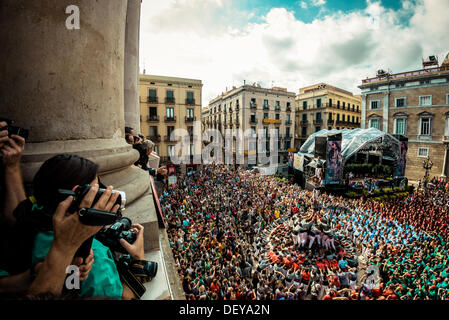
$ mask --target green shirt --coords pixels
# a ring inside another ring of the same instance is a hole
[[[3,277],[7,277],[11,275],[7,272],[3,270],[0,270],[0,278]]]
[[[121,300],[123,291],[123,287],[110,249],[97,240],[95,238],[92,243],[92,249],[94,253],[94,263],[87,279],[81,282],[80,289],[80,296],[85,297],[107,297]],[[48,231],[46,232],[39,232],[36,236],[34,243],[32,255],[32,264],[35,265],[44,260],[49,251],[54,238],[53,231]]]

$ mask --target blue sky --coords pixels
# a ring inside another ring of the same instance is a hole
[[[449,52],[449,20],[446,15],[449,10],[449,0],[207,0],[142,0],[140,46],[140,70],[146,69],[147,74],[163,75],[203,80],[203,106],[229,87],[256,82],[265,87],[273,85],[282,87],[297,93],[301,87],[323,82],[360,94],[359,86],[362,79],[375,76],[377,70],[382,69],[397,73],[421,68],[421,59],[430,55],[436,55],[442,58]]]
[[[294,12],[295,17],[299,20],[308,23],[327,14],[331,14],[340,11],[344,13],[347,13],[367,8],[367,4],[366,0],[325,0],[324,5],[313,5],[313,0],[300,0],[296,1],[290,0],[238,0],[233,4],[237,7],[243,10],[255,12],[255,16],[252,20],[257,22],[260,18],[260,17],[265,15],[273,8],[285,8],[290,11]],[[400,9],[402,6],[402,0],[381,0],[380,2],[384,8],[396,10]],[[303,2],[306,4],[307,8],[302,8],[300,4]],[[403,21],[403,23],[407,23],[407,21]]]

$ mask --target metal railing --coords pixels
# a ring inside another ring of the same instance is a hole
[[[165,99],[165,103],[170,104],[174,104],[175,102],[175,98],[173,97],[166,97]]]
[[[176,116],[170,117],[165,116],[164,119],[165,122],[176,122]]]
[[[196,117],[190,117],[186,116],[185,119],[186,124],[188,122],[192,122],[196,121]]]
[[[157,134],[159,135],[153,135],[147,136],[147,139],[151,140],[153,142],[161,142],[161,135]]]
[[[156,96],[148,96],[147,100],[149,104],[150,103],[158,103],[158,97]]]
[[[160,121],[159,116],[155,115],[148,115],[147,118],[147,122],[158,122]]]
[[[185,99],[185,104],[188,105],[195,105],[195,99],[187,99],[189,98]]]

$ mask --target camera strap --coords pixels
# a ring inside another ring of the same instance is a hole
[[[133,260],[131,265],[130,268],[131,272],[138,278],[141,283],[145,283],[151,281],[152,279],[147,273],[145,269],[145,266],[148,262],[145,260]]]
[[[146,289],[143,285],[141,281],[136,277],[129,267],[125,266],[119,264],[118,267],[119,274],[121,279],[131,290],[135,295],[136,297],[140,299],[146,291]]]

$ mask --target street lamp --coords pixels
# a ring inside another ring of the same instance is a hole
[[[423,184],[424,189],[426,193],[427,195],[428,193],[428,188],[429,172],[431,169],[433,165],[433,162],[431,161],[429,156],[427,156],[426,160],[423,160],[423,167],[425,170],[425,174]]]

